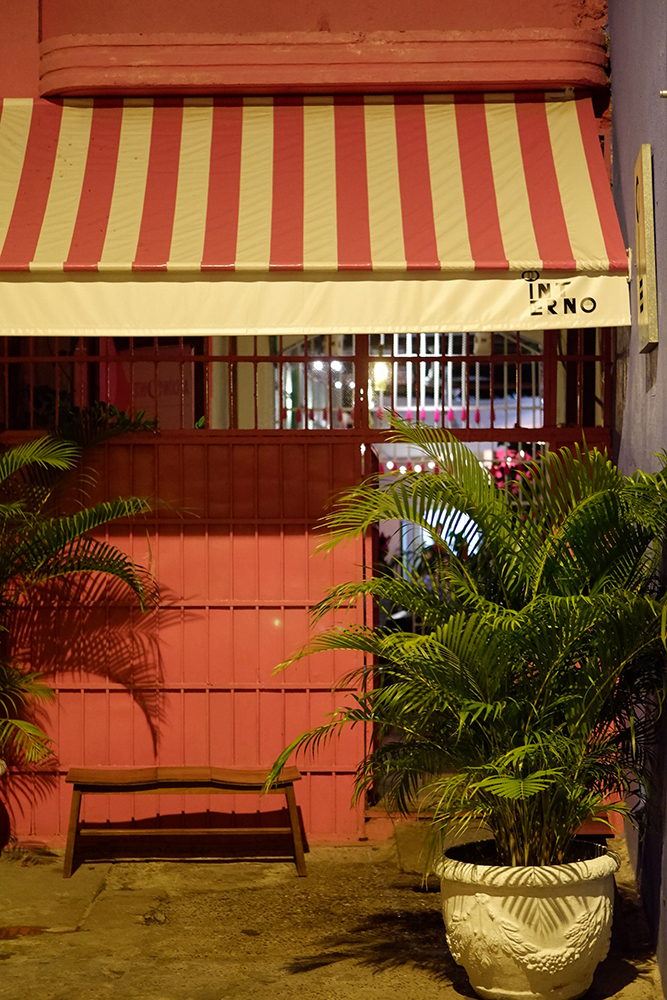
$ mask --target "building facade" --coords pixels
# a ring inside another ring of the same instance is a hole
[[[164,764],[269,765],[286,741],[316,724],[351,692],[332,690],[349,662],[324,656],[274,677],[272,668],[305,641],[310,611],[330,585],[372,570],[371,542],[316,556],[317,523],[337,492],[379,467],[414,462],[385,443],[389,412],[452,430],[492,461],[495,449],[535,450],[581,439],[604,446],[612,440],[612,330],[629,322],[626,252],[611,201],[604,144],[607,85],[603,3],[569,0],[443,5],[432,0],[403,4],[250,3],[243,6],[204,0],[192,3],[3,2],[0,74],[0,304],[0,425],[5,443],[57,424],[62,414],[101,403],[157,417],[159,432],[111,442],[97,454],[100,493],[145,493],[170,502],[145,524],[119,527],[109,535],[155,571],[165,597],[150,624],[122,605],[84,606],[85,627],[67,608],[42,607],[15,647],[51,677],[59,695],[49,725],[58,746],[59,768],[13,801],[18,836],[53,842],[64,835],[69,801],[63,778],[69,766]],[[370,733],[354,732],[305,764],[298,800],[311,838],[345,840],[365,835],[364,805],[350,809],[351,779]],[[85,819],[104,824],[154,817],[185,824],[215,808],[207,799],[160,803],[143,795],[136,803],[96,802]],[[267,805],[243,800],[229,809],[261,816]]]

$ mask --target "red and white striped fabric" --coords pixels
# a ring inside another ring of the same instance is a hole
[[[605,273],[627,271],[627,259],[608,184],[590,99],[553,100],[547,95],[518,95],[396,97],[125,99],[42,101],[4,99],[0,116],[0,271],[392,271],[505,272],[529,269]]]

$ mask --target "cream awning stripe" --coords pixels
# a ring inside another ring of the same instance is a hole
[[[477,271],[572,270],[594,273],[626,270],[626,261],[589,100],[554,99],[552,95],[408,95],[383,96],[118,99],[114,101],[68,99],[62,102],[4,100],[0,117],[0,270],[198,271],[211,269],[262,272],[271,270],[400,272],[407,270]]]
[[[167,264],[168,270],[196,270],[201,265],[205,240],[213,113],[213,98],[185,98],[174,219],[169,260]]]
[[[238,234],[236,256],[236,269],[264,271],[269,269],[271,235],[272,205],[273,129],[273,98],[256,97],[244,99],[239,198]]]
[[[426,97],[424,108],[437,250],[441,267],[446,270],[467,271],[474,269],[469,238],[456,124],[456,110],[451,96]]]
[[[304,99],[304,215],[303,262],[304,270],[335,270],[337,266],[337,248],[335,128],[333,98],[323,98]]]
[[[116,175],[105,241],[98,269],[107,271],[131,270],[136,253],[141,224],[150,150],[153,113],[153,101],[147,98],[127,98],[124,102]]]
[[[393,97],[389,96],[366,97],[364,106],[365,118],[366,152],[370,239],[373,268],[379,270],[406,270],[405,246],[404,245],[400,185],[399,181],[396,126]]]
[[[4,153],[0,175],[0,249],[4,246],[16,200],[24,164],[33,110],[33,101],[28,99],[6,99],[2,103],[0,111],[0,149]]]
[[[576,105],[575,101],[559,102],[547,101],[545,105],[555,168],[563,211],[574,258],[579,270],[594,263],[596,270],[608,270],[609,262],[580,131]]]
[[[89,144],[93,110],[93,100],[77,101],[74,107],[68,99],[64,101],[58,145],[48,199],[42,222],[39,240],[30,266],[31,270],[39,270],[50,265],[55,260],[64,262],[68,256],[78,212]]]
[[[534,262],[540,258],[532,222],[530,206],[523,163],[514,101],[510,99],[497,100],[495,95],[487,95],[485,110],[491,160],[500,227],[505,254],[511,271],[534,267]]]

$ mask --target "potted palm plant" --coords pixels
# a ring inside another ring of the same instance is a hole
[[[652,588],[667,517],[666,473],[625,477],[597,450],[563,450],[526,464],[509,488],[498,485],[467,447],[446,433],[395,422],[394,438],[418,447],[438,471],[368,481],[344,495],[326,521],[328,549],[390,518],[414,523],[429,540],[429,559],[406,560],[398,572],[336,587],[315,610],[315,620],[370,597],[388,609],[407,609],[415,625],[409,632],[385,626],[344,625],[319,633],[289,662],[322,650],[352,649],[375,659],[375,684],[367,687],[363,666],[342,681],[356,682],[361,693],[320,727],[295,739],[275,764],[276,773],[294,751],[313,750],[347,726],[372,725],[377,738],[356,772],[356,795],[380,786],[388,806],[406,813],[420,806],[431,814],[431,847],[441,879],[443,910],[450,949],[481,997],[574,998],[589,989],[595,967],[608,950],[617,857],[576,840],[582,822],[613,810],[629,817],[648,786],[647,761],[663,686],[664,599]],[[438,854],[443,836],[473,824],[484,823],[494,840]]]

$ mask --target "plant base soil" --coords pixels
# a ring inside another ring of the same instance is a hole
[[[464,971],[449,957],[441,913],[438,881],[431,876],[425,884],[416,872],[401,870],[394,840],[385,843],[313,848],[307,856],[308,877],[297,878],[293,864],[265,862],[139,862],[83,864],[68,881],[63,879],[61,852],[5,851],[0,858],[0,999],[9,1000],[38,997],[42,1000],[222,1000],[228,998],[288,1000],[447,1000],[474,996]],[[588,1000],[661,1000],[662,991],[622,840],[612,844],[626,859],[617,879],[619,888],[610,956],[599,968]]]

